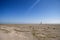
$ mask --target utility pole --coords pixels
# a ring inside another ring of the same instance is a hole
[[[42,21],[39,23],[42,24]]]

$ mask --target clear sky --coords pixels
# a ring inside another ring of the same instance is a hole
[[[3,23],[8,23],[6,24],[12,23],[16,24],[19,23],[17,24],[22,23],[40,23],[42,20],[42,23],[60,23],[60,0],[0,0],[0,24]]]

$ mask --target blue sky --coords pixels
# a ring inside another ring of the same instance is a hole
[[[5,23],[9,24],[9,23],[13,24],[11,23],[16,24],[18,24],[21,23],[19,24],[24,23],[22,24],[27,23],[40,23],[42,20],[42,23],[60,23],[60,0],[0,0],[0,24],[4,23],[7,24]]]

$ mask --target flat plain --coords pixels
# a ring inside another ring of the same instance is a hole
[[[0,40],[60,40],[60,24],[0,24]]]

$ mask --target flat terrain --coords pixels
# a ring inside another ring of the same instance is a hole
[[[0,24],[0,40],[60,40],[60,24]]]

